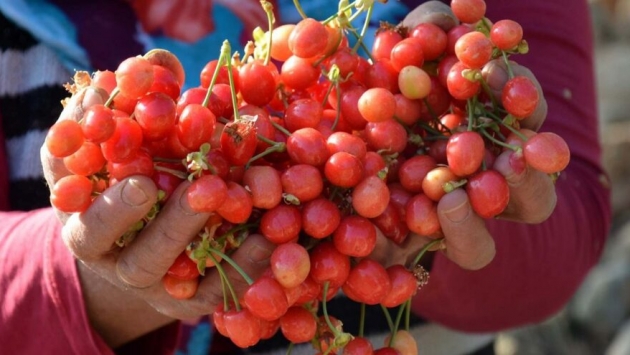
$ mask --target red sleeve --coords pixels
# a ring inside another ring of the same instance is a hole
[[[91,327],[87,316],[74,258],[63,243],[60,233],[61,227],[52,209],[48,208],[29,212],[0,212],[0,288],[3,298],[0,304],[0,323],[3,329],[0,333],[0,344],[4,353],[19,354],[40,354],[44,348],[55,354],[115,354]],[[178,335],[177,324],[156,331],[124,347],[120,353],[133,353],[128,350],[143,349],[134,353],[168,354],[174,352]]]
[[[0,213],[0,278],[0,287],[3,291],[4,300],[1,304],[0,321],[5,330],[0,333],[0,342],[7,353],[35,354],[40,353],[42,349],[55,349],[54,353],[77,354],[114,354],[91,329],[85,312],[74,259],[64,246],[59,233],[61,228],[51,208],[29,212]]]
[[[541,131],[554,131],[566,139],[572,152],[571,163],[557,182],[558,203],[553,215],[544,223],[537,225],[526,225],[494,220],[488,222],[488,226],[495,239],[497,251],[496,257],[490,265],[479,271],[465,271],[438,253],[434,261],[430,282],[418,295],[414,302],[415,311],[427,318],[451,327],[467,331],[495,331],[541,321],[559,311],[569,300],[581,283],[589,270],[599,259],[608,232],[611,215],[607,179],[601,165],[594,77],[592,39],[589,13],[586,1],[549,1],[543,0],[515,1],[487,0],[489,18],[494,21],[507,18],[516,20],[523,26],[525,38],[530,43],[530,54],[513,58],[532,70],[540,81],[549,104],[549,114]]]

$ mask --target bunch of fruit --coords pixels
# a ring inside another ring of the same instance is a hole
[[[488,21],[483,0],[452,0],[451,7],[457,25],[447,29],[426,22],[411,28],[383,24],[377,33],[372,50],[367,50],[361,39],[366,30],[352,28],[351,21],[358,13],[367,12],[366,27],[373,2],[341,3],[338,13],[321,22],[306,16],[298,23],[273,27],[271,4],[261,1],[269,17],[269,31],[257,30],[242,56],[233,52],[226,41],[217,60],[210,60],[200,75],[201,85],[181,93],[185,73],[177,57],[160,49],[124,60],[115,72],[77,73],[77,80],[110,93],[108,103],[88,108],[81,121],[61,120],[50,129],[45,143],[49,152],[62,160],[72,174],[59,180],[51,190],[51,203],[59,210],[70,213],[85,211],[98,193],[127,177],[138,174],[152,177],[162,194],[153,211],[118,240],[121,247],[133,241],[133,236],[155,217],[176,187],[187,178],[192,182],[187,192],[188,203],[195,211],[211,214],[204,228],[175,261],[163,280],[166,290],[177,299],[193,297],[206,268],[237,267],[228,255],[251,233],[259,233],[277,245],[266,273],[255,281],[243,274],[250,286],[242,296],[232,293],[228,278],[224,282],[226,302],[212,314],[217,330],[245,348],[280,331],[292,343],[312,342],[319,353],[372,354],[372,344],[363,337],[343,333],[340,321],[326,312],[326,302],[340,290],[349,298],[363,304],[408,308],[412,297],[428,275],[416,263],[434,242],[419,253],[413,265],[384,266],[369,258],[376,244],[377,230],[398,245],[417,235],[442,238],[436,207],[439,200],[455,188],[465,188],[475,212],[486,219],[500,214],[510,201],[506,179],[492,167],[495,156],[512,149],[514,163],[556,175],[569,163],[569,149],[560,136],[520,128],[520,121],[535,112],[542,94],[530,77],[512,75],[510,56],[528,51],[520,25],[512,20]],[[503,60],[511,78],[497,98],[486,84],[482,70],[491,60]],[[387,344],[373,354],[415,354],[415,340],[396,323]]]

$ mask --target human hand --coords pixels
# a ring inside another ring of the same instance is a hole
[[[186,190],[190,183],[184,182],[178,187],[157,217],[142,230],[129,245],[121,249],[115,245],[116,240],[147,214],[157,200],[158,192],[155,185],[149,177],[135,176],[123,180],[109,188],[96,198],[85,212],[71,215],[56,211],[63,224],[62,236],[66,245],[77,259],[88,314],[94,327],[113,348],[176,319],[188,319],[211,313],[218,304],[224,301],[219,273],[210,268],[201,281],[194,297],[186,300],[176,300],[165,291],[161,279],[176,258],[197,234],[208,218],[208,214],[193,212],[187,202]],[[272,247],[262,236],[251,235],[231,257],[250,275],[255,278],[267,266]],[[59,119],[79,119],[88,106],[105,103],[106,95],[89,87],[74,95]],[[61,159],[53,158],[44,146],[41,150],[42,163],[49,187],[62,177],[69,174]],[[230,267],[224,267],[236,291],[243,291],[247,283]]]
[[[403,260],[407,266],[423,247],[438,237],[444,237],[443,241],[431,249],[441,249],[446,257],[465,269],[476,270],[488,265],[493,259],[496,251],[493,238],[487,228],[485,220],[474,212],[465,189],[459,188],[442,197],[437,206],[437,213],[442,230],[436,235],[428,236],[410,235],[403,245],[395,245],[381,236],[376,251],[372,256],[387,263]],[[497,218],[522,223],[539,223],[547,219],[555,207],[556,197],[553,180],[546,174],[526,166],[522,154],[508,149],[497,157],[492,168],[502,174],[506,179],[509,189],[510,200],[506,208]],[[403,24],[411,28],[421,23],[431,22],[446,30],[459,23],[447,5],[437,1],[429,1],[417,7],[404,19]],[[521,127],[536,131],[542,126],[547,114],[547,105],[540,85],[530,70],[511,61],[510,66],[515,76],[525,76],[532,80],[539,91],[540,99],[536,108],[530,116],[520,120]],[[482,75],[495,96],[500,98],[502,89],[508,80],[508,72],[504,60],[493,60],[483,68]]]

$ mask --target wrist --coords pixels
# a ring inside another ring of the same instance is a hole
[[[145,301],[139,298],[132,292],[123,290],[100,276],[80,261],[76,263],[81,286],[86,314],[92,327],[111,348],[116,348],[175,321],[176,320],[159,312]]]

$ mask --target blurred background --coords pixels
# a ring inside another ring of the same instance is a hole
[[[613,223],[606,250],[599,264],[589,275],[568,306],[560,313],[545,323],[500,334],[495,346],[496,355],[630,355],[630,0],[590,0],[596,41],[595,60],[598,89],[600,121],[600,133],[602,138],[604,163],[610,177],[612,193]]]

